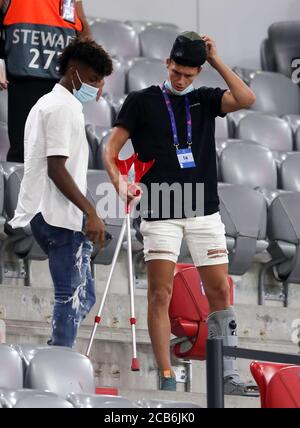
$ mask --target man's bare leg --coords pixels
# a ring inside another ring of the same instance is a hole
[[[172,294],[175,263],[165,260],[152,260],[147,262],[148,282],[148,324],[149,332],[154,352],[159,369],[164,370],[171,370],[170,353],[170,340],[171,330],[170,321],[168,313],[169,306]]]

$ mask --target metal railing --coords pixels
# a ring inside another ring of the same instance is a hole
[[[223,341],[221,338],[207,339],[207,359],[206,363],[207,367],[207,408],[224,408],[224,394],[223,371],[223,357],[225,356],[246,359],[263,361],[277,363],[282,363],[300,366],[300,355],[296,355],[263,351],[234,347],[223,346]]]

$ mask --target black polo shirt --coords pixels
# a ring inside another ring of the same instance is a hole
[[[148,161],[155,159],[154,165],[142,180],[148,191],[147,204],[142,201],[141,216],[147,220],[154,220],[191,217],[201,215],[211,215],[219,210],[219,200],[217,190],[217,174],[215,140],[215,117],[224,116],[221,112],[221,101],[225,90],[203,87],[188,94],[192,119],[192,151],[196,166],[195,168],[181,169],[173,142],[173,135],[169,113],[160,86],[152,86],[147,89],[129,94],[122,107],[115,124],[125,128],[129,131],[133,146],[141,161]],[[185,102],[185,96],[169,95],[174,112],[181,149],[187,148],[187,122]],[[159,208],[151,199],[151,187],[152,183],[173,185],[177,183],[168,197],[161,194]],[[182,209],[182,213],[178,213],[178,198],[175,207],[174,202],[175,192],[178,197],[178,184],[182,190],[182,205],[191,204],[187,209]],[[204,183],[204,204],[199,207],[199,188],[196,183]],[[167,198],[170,202],[170,209],[169,213],[161,207]]]

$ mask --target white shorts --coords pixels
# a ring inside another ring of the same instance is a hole
[[[219,211],[213,215],[183,219],[151,221],[142,220],[140,230],[144,239],[144,254],[146,262],[153,260],[167,260],[176,263],[179,255],[183,236],[185,238],[194,264],[197,267],[222,264],[228,264],[228,254],[226,245],[225,228],[220,216]]]

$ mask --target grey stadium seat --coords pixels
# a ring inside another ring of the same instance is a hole
[[[105,84],[103,88],[103,93],[105,94],[120,95],[124,95],[125,93],[125,86],[126,80],[125,71],[124,67],[121,62],[114,58],[113,63],[113,67],[114,71],[113,71],[112,75],[105,78]]]
[[[221,153],[219,165],[220,169],[220,175],[221,181],[232,184],[242,185],[255,188],[259,187],[273,190],[277,188],[277,174],[275,162],[271,151],[267,148],[254,143],[246,142],[236,142],[238,143],[228,145]]]
[[[92,33],[96,42],[102,45],[112,56],[120,58],[132,58],[140,56],[140,50],[139,39],[137,34],[135,30],[131,27],[122,22],[114,21],[110,20],[101,20],[99,21],[95,21],[91,27]]]
[[[89,146],[89,163],[88,167],[89,169],[93,169],[97,168],[96,165],[97,162],[96,155],[98,148],[99,145],[103,138],[110,132],[110,128],[106,127],[96,127],[93,125],[89,124],[85,127],[86,131],[86,135]]]
[[[99,144],[97,149],[96,156],[95,168],[100,170],[104,170],[105,169],[103,161],[103,156],[105,149],[107,143],[111,135],[111,131],[110,131],[103,137]],[[129,158],[133,155],[134,151],[131,140],[128,140],[125,144],[121,150],[119,154],[119,158],[124,160]]]
[[[104,97],[114,109],[117,114],[125,99],[126,77],[125,68],[123,64],[114,58],[113,62],[114,66],[114,70],[112,75],[105,78],[105,84],[103,90],[103,95]]]
[[[211,87],[215,88],[219,87],[222,89],[228,89],[228,86],[224,80],[219,73],[218,73],[211,67],[207,65],[205,65],[201,71],[199,75],[195,80],[193,84],[194,84],[195,88],[198,88],[202,86]]]
[[[272,261],[266,265],[261,275],[259,287],[259,303],[263,305],[265,298],[265,278],[267,271],[275,266],[279,278],[283,283],[284,305],[288,307],[288,283],[295,283],[300,284],[300,224],[299,220],[300,204],[300,192],[296,193],[290,193],[279,195],[273,202],[269,208],[268,217],[268,235],[270,242],[268,250],[272,257]]]
[[[262,194],[252,189],[237,185],[228,185],[221,182],[218,187],[220,202],[220,211],[223,223],[224,223],[226,232],[227,248],[229,252],[229,273],[237,275],[243,275],[250,267],[256,254],[265,251],[268,245],[266,239],[267,209],[266,202]]]
[[[94,205],[99,208],[99,203],[105,204],[104,210],[111,206],[114,211],[111,215],[106,216],[97,210],[99,216],[103,218],[106,226],[106,230],[112,237],[112,239],[104,249],[98,250],[96,247],[92,259],[92,264],[97,264],[110,265],[112,262],[125,214],[124,206],[113,187],[110,179],[106,171],[94,170],[95,171],[90,170],[87,177],[88,183],[88,192],[87,196]],[[105,186],[99,192],[99,185],[101,184]]]
[[[1,160],[5,161],[7,156],[7,155],[10,145],[9,141],[7,124],[5,123],[0,122],[0,160],[3,161]]]
[[[15,390],[11,389],[3,390],[0,389],[0,403],[1,401],[4,408],[73,408],[72,404],[60,397],[55,394],[49,392],[30,389],[23,389]]]
[[[71,392],[78,393],[89,393],[93,394],[95,391],[95,384],[93,367],[91,361],[86,357],[76,352],[72,352],[62,347],[57,347],[53,348],[49,347],[49,349],[39,350],[31,360],[26,372],[25,379],[25,388],[45,390],[52,392],[60,396],[65,397]]]
[[[98,127],[102,127],[111,128],[113,120],[113,115],[112,108],[108,101],[102,97],[99,101],[92,101],[84,104],[83,113],[84,111],[85,120],[86,124],[91,124]]]
[[[299,115],[300,113],[300,99],[298,87],[288,78],[278,73],[266,72],[257,72],[251,81],[250,84],[251,89],[256,93],[256,102],[251,107],[252,110],[268,113],[275,114],[279,116],[294,114]]]
[[[0,369],[0,388],[6,388],[19,389],[23,387],[23,366],[22,361],[17,351],[13,349],[9,346],[4,344],[0,344],[0,362],[1,360]]]
[[[280,170],[280,182],[282,189],[291,191],[300,192],[300,153],[296,153],[289,156],[282,162]]]
[[[245,109],[241,109],[241,110],[227,114],[228,128],[228,130],[230,138],[237,138],[237,130],[239,123],[243,118],[252,113],[252,114],[256,113],[254,111]]]
[[[134,28],[134,30],[138,33],[140,33],[149,27],[155,27],[159,26],[159,27],[176,29],[179,33],[179,28],[176,24],[163,22],[148,21],[142,20],[128,20],[124,22],[130,26]]]
[[[296,21],[286,21],[273,23],[268,30],[268,36],[270,45],[274,58],[276,66],[276,71],[285,75],[290,78],[292,73],[291,64],[294,58],[299,58],[300,52],[300,20]]]
[[[44,350],[48,350],[50,346],[46,345],[26,344],[13,344],[12,343],[11,348],[17,351],[19,355],[22,360],[25,371],[29,365],[31,361],[39,351]],[[76,352],[71,348],[63,348],[65,350],[71,352]],[[52,346],[51,349],[57,349],[55,348],[62,349],[58,347]]]
[[[296,132],[295,137],[295,150],[300,151],[300,125]]]
[[[170,55],[173,44],[179,33],[177,29],[171,28],[166,28],[162,26],[158,26],[156,27],[149,27],[140,33],[141,55],[148,58],[152,58],[159,59],[165,61]]]
[[[34,238],[29,224],[26,228],[16,229],[12,229],[7,223],[5,226],[5,230],[8,237],[4,242],[1,248],[1,253],[0,260],[1,260],[8,246],[11,246],[16,256],[24,260],[24,265],[26,273],[25,280],[25,285],[27,286],[31,285],[30,276],[30,260],[45,260],[47,257]],[[8,163],[2,163],[2,167],[5,172],[5,187],[4,210],[8,221],[12,219],[14,215],[18,200],[18,197],[24,172],[23,165]],[[2,275],[2,278],[4,274],[4,267],[2,263],[1,269]]]
[[[293,141],[292,130],[287,122],[277,117],[263,115],[256,113],[245,116],[239,123],[237,133],[237,138],[254,141],[272,150],[288,152],[293,150]]]
[[[69,394],[66,399],[76,408],[107,408],[105,409],[112,408],[137,408],[138,406],[129,400],[120,396],[101,395],[91,394]]]
[[[292,115],[286,115],[281,118],[288,122],[292,130],[294,135],[295,135],[297,130],[300,126],[300,115],[296,115],[290,114]]]
[[[277,70],[276,68],[276,64],[273,50],[269,39],[267,38],[262,41],[260,49],[260,53],[261,67],[263,71],[267,71],[276,72]]]
[[[161,60],[155,59],[140,58],[132,62],[132,65],[129,67],[127,79],[127,86],[128,92],[137,91],[144,89],[152,85],[160,85],[166,80],[167,76],[167,72],[165,63]]]
[[[228,123],[226,118],[218,117],[216,117],[215,124],[215,138],[218,140],[223,139],[227,139],[229,136],[228,127]]]

